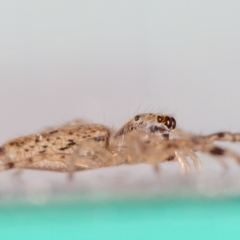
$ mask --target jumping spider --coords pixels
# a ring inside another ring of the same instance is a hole
[[[221,148],[215,145],[215,141],[229,141],[234,142],[240,140],[240,134],[236,134],[225,132],[216,133],[205,136],[197,136],[188,134],[176,129],[176,121],[172,116],[147,113],[137,115],[116,131],[105,126],[96,124],[91,124],[81,121],[75,121],[56,129],[47,131],[41,133],[18,138],[7,142],[0,148],[0,159],[4,163],[0,165],[0,171],[16,168],[21,168],[58,171],[63,172],[71,172],[89,169],[127,164],[148,163],[156,165],[161,162],[166,161],[178,160],[184,172],[189,172],[190,168],[187,158],[192,159],[197,169],[201,170],[201,162],[195,152],[199,151],[208,154],[218,157],[230,157],[240,163],[240,156],[233,151]]]

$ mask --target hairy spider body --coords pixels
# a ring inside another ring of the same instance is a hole
[[[172,116],[147,113],[144,114],[138,114],[124,125],[117,131],[112,130],[103,125],[95,124],[91,124],[81,121],[75,121],[56,129],[36,134],[18,138],[7,142],[0,148],[0,160],[4,163],[0,165],[0,171],[15,168],[21,168],[70,172],[124,164],[135,164],[144,162],[156,165],[163,161],[176,159],[179,161],[184,172],[189,172],[190,169],[187,157],[192,159],[197,169],[201,170],[201,163],[195,152],[199,151],[216,156],[231,157],[240,163],[240,156],[234,152],[217,147],[214,143],[216,140],[225,141],[240,141],[240,134],[233,134],[226,132],[218,133],[207,136],[195,136],[187,134],[179,130],[175,130],[176,126],[176,121]],[[171,139],[170,134],[174,136]]]

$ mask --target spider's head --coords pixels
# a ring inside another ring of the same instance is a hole
[[[148,133],[152,133],[156,135],[158,135],[164,138],[168,138],[169,136],[169,132],[174,129],[175,129],[176,125],[176,121],[173,117],[165,115],[153,114],[149,113],[147,114],[140,114],[135,116],[132,121],[136,122],[135,123],[134,125],[136,126],[136,131],[143,131]]]
[[[154,114],[150,113],[147,113],[143,114],[139,114],[137,115],[123,126],[116,134],[115,136],[121,136],[131,132],[142,132],[151,133],[161,138],[168,139],[169,137],[169,132],[174,129],[175,129],[176,125],[176,121],[173,117],[165,115]]]

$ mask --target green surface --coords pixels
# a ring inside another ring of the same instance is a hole
[[[28,204],[2,204],[0,207],[0,239],[32,239],[56,239],[60,240],[65,239],[138,239],[205,239],[240,239],[240,197],[227,198],[223,199],[215,198],[162,198],[142,199],[110,200],[89,200],[58,202],[53,202],[39,206]]]

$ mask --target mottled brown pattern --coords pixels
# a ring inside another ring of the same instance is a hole
[[[218,157],[230,157],[240,163],[240,156],[233,151],[227,149],[223,149],[215,145],[215,141],[240,141],[240,133],[221,132],[205,136],[194,136],[176,129],[176,121],[172,116],[149,113],[144,114],[139,114],[132,118],[117,131],[112,130],[105,126],[96,124],[89,124],[83,121],[76,121],[52,130],[19,138],[6,142],[0,149],[0,153],[2,164],[0,170],[5,170],[13,168],[26,168],[66,172],[67,171],[74,171],[126,164],[135,164],[143,162],[150,163],[156,166],[159,163],[166,161],[178,160],[184,172],[189,172],[191,168],[186,157],[190,157],[199,171],[201,167],[201,163],[195,152],[200,151]]]

